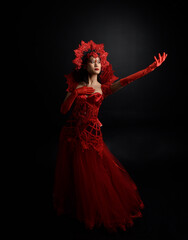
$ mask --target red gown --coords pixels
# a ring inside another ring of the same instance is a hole
[[[118,228],[125,230],[133,224],[133,218],[142,217],[141,209],[145,207],[140,197],[136,186],[122,164],[118,160],[109,150],[103,139],[102,134],[100,129],[102,125],[98,118],[99,109],[105,97],[110,94],[109,86],[102,83],[101,87],[103,94],[96,92],[90,95],[78,95],[75,101],[71,114],[62,128],[60,135],[58,152],[56,164],[53,194],[53,206],[58,216],[64,213],[79,220],[84,223],[87,229],[92,229],[96,226],[97,228],[102,225],[110,232],[117,232]]]

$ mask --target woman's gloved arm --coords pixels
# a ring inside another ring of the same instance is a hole
[[[130,83],[137,79],[138,79],[146,75],[154,70],[162,64],[165,60],[167,56],[168,55],[164,52],[162,56],[161,57],[160,52],[158,55],[159,59],[158,59],[154,56],[155,61],[150,65],[146,68],[133,74],[119,80],[115,82],[111,85],[111,89],[113,93]]]
[[[60,111],[62,114],[66,114],[70,109],[74,101],[77,96],[77,92],[75,91],[71,92],[73,93],[68,93],[64,101],[61,105]]]

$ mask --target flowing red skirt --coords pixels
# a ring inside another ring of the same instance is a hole
[[[135,184],[123,166],[113,154],[109,150],[106,144],[104,142],[103,158],[99,157],[98,153],[93,149],[82,151],[80,140],[72,141],[68,141],[68,139],[60,138],[59,147],[56,165],[53,194],[53,204],[58,216],[65,213],[75,218],[84,223],[87,229],[92,229],[96,226],[97,228],[102,225],[110,232],[117,232],[117,228],[122,228],[125,232],[127,228],[133,225],[133,218],[142,217],[141,209],[145,207],[139,195],[137,188]]]

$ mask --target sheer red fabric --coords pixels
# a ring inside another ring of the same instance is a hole
[[[102,124],[98,118],[98,112],[104,98],[112,93],[109,85],[101,84],[103,94],[96,92],[88,96],[84,95],[77,95],[74,106],[71,114],[62,129],[60,134],[58,155],[56,164],[54,184],[53,195],[53,204],[56,211],[57,215],[68,214],[73,217],[84,223],[87,229],[92,229],[102,225],[110,232],[117,232],[118,228],[125,230],[133,224],[133,218],[142,217],[141,209],[143,209],[144,205],[141,199],[135,184],[124,167],[114,155],[112,154],[103,140],[101,129]]]

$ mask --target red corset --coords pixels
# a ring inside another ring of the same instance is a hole
[[[99,109],[101,105],[104,98],[111,94],[111,90],[109,84],[108,86],[103,84],[101,87],[103,94],[96,92],[88,96],[84,95],[78,95],[76,99],[75,98],[75,103],[71,114],[62,130],[61,134],[60,139],[68,141],[74,141],[79,139],[81,143],[83,151],[85,149],[89,149],[94,148],[102,157],[103,143],[103,139],[101,129],[102,123],[99,121],[98,116]]]

